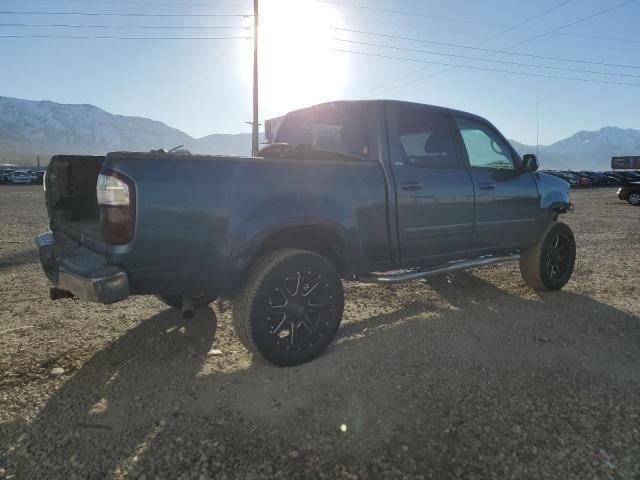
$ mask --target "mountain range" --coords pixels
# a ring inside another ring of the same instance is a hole
[[[549,145],[539,145],[539,157],[541,168],[561,170],[609,170],[611,166],[611,156],[620,156],[640,155],[640,130],[626,129],[608,126],[595,131],[580,131],[569,137]],[[513,140],[509,140],[520,154],[536,152],[536,146],[525,145]]]
[[[236,155],[249,155],[251,148],[250,134],[214,134],[201,138],[194,138],[161,122],[141,117],[115,115],[88,104],[76,105],[61,104],[49,101],[35,101],[0,97],[0,163],[34,164],[38,154],[45,164],[52,154],[103,154],[108,151],[125,150],[147,151],[151,149],[170,148],[183,144],[192,153]],[[609,168],[611,156],[624,155],[640,155],[640,130],[605,127],[596,131],[582,131],[552,144],[539,146],[539,159],[543,169],[572,169],[605,170]],[[509,140],[519,153],[536,153],[536,147]]]
[[[141,117],[114,115],[95,106],[86,104],[76,105],[61,104],[49,101],[33,101],[4,97],[0,97],[0,163],[34,164],[38,154],[45,164],[52,154],[103,154],[110,151],[145,151],[162,148],[169,149],[182,145],[193,153],[203,153],[237,155],[249,155],[251,150],[251,137],[249,133],[234,134],[214,134],[197,139],[164,123]]]

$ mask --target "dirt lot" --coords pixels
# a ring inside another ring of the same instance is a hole
[[[0,187],[0,478],[193,478],[197,479],[318,478],[466,478],[639,479],[640,471],[640,210],[618,201],[612,188],[573,192],[576,211],[565,217],[577,236],[578,258],[573,280],[562,292],[538,295],[524,285],[515,263],[434,280],[389,287],[348,284],[345,320],[335,344],[317,360],[298,368],[278,369],[251,358],[236,339],[225,304],[217,304],[188,322],[153,298],[136,298],[110,307],[65,300],[51,302],[31,239],[47,227],[41,187]]]

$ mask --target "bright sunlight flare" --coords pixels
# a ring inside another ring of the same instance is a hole
[[[346,71],[346,60],[344,55],[334,50],[339,44],[334,39],[339,33],[332,27],[343,27],[343,22],[337,11],[327,4],[311,0],[263,0],[260,4],[259,56],[260,88],[260,104],[267,112],[280,113],[315,103],[334,99],[338,96]],[[253,48],[246,41],[244,58],[251,59],[252,55],[247,50]],[[251,81],[251,74],[246,80]]]

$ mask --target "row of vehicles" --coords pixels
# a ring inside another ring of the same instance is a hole
[[[640,206],[640,171],[628,171],[591,172],[587,171],[576,172],[568,171],[544,171],[548,174],[563,179],[572,186],[609,186],[616,185],[620,186],[617,192],[618,199],[625,201],[634,206]]]
[[[640,181],[640,171],[610,171],[604,172],[582,171],[559,171],[545,170],[544,173],[558,177],[566,181],[572,186],[607,186],[624,185],[630,182],[636,182]]]
[[[5,168],[0,170],[0,184],[42,184],[43,182],[44,170],[19,169]]]

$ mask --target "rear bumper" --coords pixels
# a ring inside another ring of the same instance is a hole
[[[123,300],[130,295],[128,276],[124,270],[117,266],[108,264],[102,256],[84,247],[70,241],[58,242],[51,232],[46,232],[36,237],[35,242],[39,252],[41,264],[46,275],[56,288],[66,291],[83,300],[100,303],[112,303]]]

